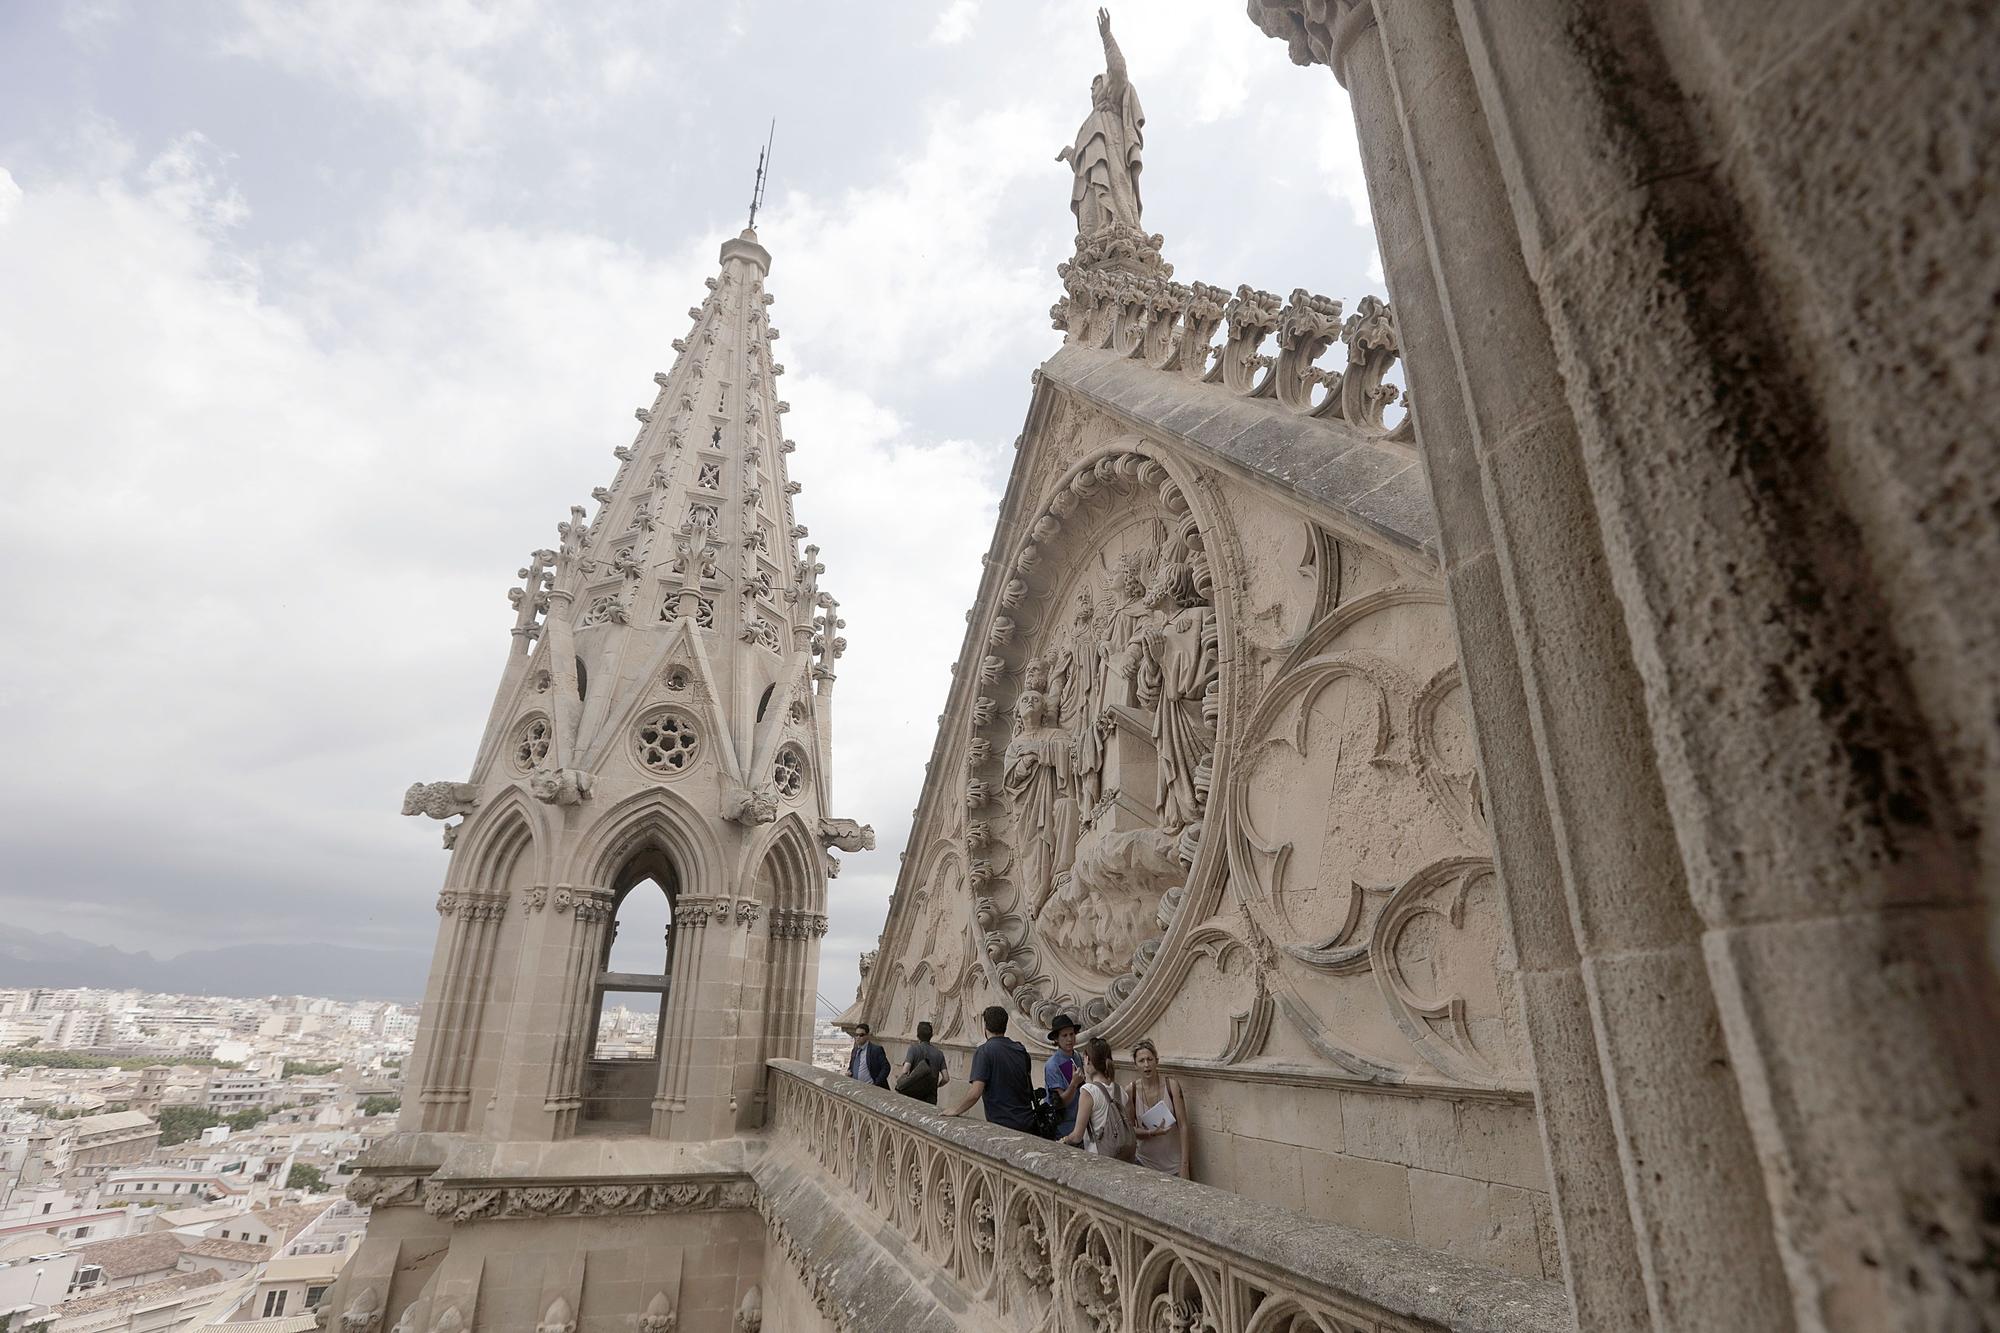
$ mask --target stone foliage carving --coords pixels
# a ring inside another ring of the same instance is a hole
[[[477,806],[479,789],[476,784],[442,781],[426,783],[413,783],[404,793],[401,812],[405,816],[425,815],[433,819],[444,820],[473,813]]]
[[[339,1323],[340,1333],[377,1333],[384,1316],[380,1293],[372,1286],[364,1289],[342,1314]]]
[[[422,1206],[430,1215],[455,1221],[657,1214],[749,1209],[755,1204],[755,1187],[745,1179],[707,1182],[599,1183],[556,1185],[457,1186],[428,1182],[422,1190]]]
[[[656,1292],[649,1302],[639,1320],[640,1333],[678,1333],[678,1312],[664,1292]]]
[[[773,937],[784,939],[806,939],[824,937],[828,928],[828,921],[824,914],[786,909],[774,909],[770,917],[770,932]]]
[[[1353,1294],[1288,1278],[1275,1235],[1268,1258],[1224,1248],[1200,1236],[1051,1185],[1025,1163],[966,1148],[926,1132],[921,1120],[877,1110],[865,1090],[847,1096],[827,1090],[835,1077],[792,1064],[774,1071],[770,1128],[776,1150],[797,1155],[874,1223],[903,1237],[959,1301],[997,1326],[1088,1330],[1093,1333],[1132,1329],[1178,1333],[1427,1333],[1443,1325],[1391,1313]],[[759,1214],[817,1307],[838,1329],[858,1327],[830,1287],[824,1257],[791,1235],[776,1212],[760,1199]],[[1529,1315],[1521,1327],[1541,1326]]]

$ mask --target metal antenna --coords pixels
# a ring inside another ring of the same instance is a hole
[[[767,144],[760,154],[749,212],[749,228],[754,229],[756,216],[762,202],[767,170],[767,166],[775,134],[775,118],[773,118],[767,140]]]

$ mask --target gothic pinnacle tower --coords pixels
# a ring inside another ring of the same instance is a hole
[[[616,1213],[722,1212],[724,1219],[660,1217],[649,1252],[691,1255],[716,1235],[757,1224],[726,1163],[738,1133],[763,1124],[767,1059],[807,1055],[832,848],[871,848],[872,829],[830,816],[828,773],[833,669],[844,648],[837,602],[818,585],[823,566],[794,514],[785,440],[764,279],[772,259],[749,228],[722,245],[719,268],[654,396],[608,482],[557,527],[558,545],[532,553],[514,592],[513,642],[468,781],[416,784],[404,812],[459,819],[444,831],[453,856],[437,906],[442,919],[399,1132],[370,1159],[425,1178],[425,1211],[388,1209],[391,1175],[365,1174],[357,1190],[379,1206],[366,1248],[343,1278],[339,1309],[365,1298],[428,1329],[451,1308],[471,1327],[485,1250],[462,1213],[428,1206],[456,1188],[500,1191],[532,1178],[538,1220]],[[646,971],[610,970],[619,913],[633,893],[665,893],[671,922]],[[658,1006],[651,1051],[599,1045],[607,993]],[[683,1292],[655,1265],[631,1292],[631,1316],[696,1300],[733,1308],[747,1290]],[[449,1252],[427,1275],[398,1268],[397,1247],[443,1244]],[[557,1300],[586,1305],[581,1262],[528,1315]],[[622,1138],[616,1169],[574,1139]]]

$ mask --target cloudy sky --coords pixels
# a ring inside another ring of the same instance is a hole
[[[850,626],[837,703],[835,805],[881,834],[836,880],[821,992],[843,1003],[879,930],[1036,364],[1058,345],[1046,317],[1073,234],[1067,168],[1053,160],[1087,110],[1089,77],[1102,66],[1089,4],[1039,0],[828,3],[397,0],[47,3],[0,5],[0,556],[11,570],[0,804],[0,919],[163,955],[212,944],[313,941],[428,950],[444,857],[434,822],[398,817],[404,786],[466,772],[507,647],[514,568],[592,486],[605,483],[725,237],[741,228],[758,146],[777,117],[773,181],[761,225],[784,343],[800,502]],[[1145,214],[1182,278],[1353,298],[1381,287],[1347,104],[1327,71],[1295,69],[1230,0],[1145,0],[1113,14],[1146,114]]]

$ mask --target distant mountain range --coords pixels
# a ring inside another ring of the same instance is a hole
[[[412,1002],[421,997],[430,961],[429,954],[413,950],[363,949],[308,941],[284,944],[242,945],[192,951],[165,959],[91,943],[60,933],[43,933],[0,922],[0,986],[95,987],[170,993],[246,997],[293,994],[347,1000],[396,1000]]]

